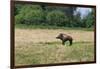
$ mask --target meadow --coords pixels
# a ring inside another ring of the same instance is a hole
[[[90,30],[82,29],[69,29],[71,28],[65,29],[46,29],[42,28],[44,29],[36,28],[20,28],[16,27],[15,30],[15,63],[16,67],[18,65],[27,65],[44,64],[61,63],[79,62],[90,61],[94,61],[94,31]],[[74,39],[72,47],[71,45],[70,47],[68,42],[67,41],[65,45],[62,45],[60,40],[56,39],[56,37],[59,33],[63,33],[71,35],[73,38]]]

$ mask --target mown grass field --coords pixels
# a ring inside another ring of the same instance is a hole
[[[69,30],[65,29],[31,29],[15,28],[15,65],[26,65],[43,64],[60,63],[64,63],[77,62],[90,61],[94,61],[94,33],[93,31],[89,31],[78,29],[79,30],[75,29],[67,29]],[[70,35],[74,38],[72,39],[74,39],[72,47],[71,45],[70,47],[68,42],[67,41],[65,46],[62,45],[60,40],[56,39],[56,36],[60,33],[62,32]]]

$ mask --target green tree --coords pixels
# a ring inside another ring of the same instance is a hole
[[[88,13],[88,15],[83,18],[84,27],[85,27],[89,28],[94,26],[95,20],[95,13],[93,8],[92,11]]]
[[[81,17],[81,13],[80,12],[76,12],[76,13],[73,17],[72,26],[75,27],[81,27],[82,26]]]
[[[48,13],[46,18],[48,23],[49,23],[49,25],[62,26],[66,25],[64,24],[67,23],[67,21],[66,23],[67,19],[64,13],[63,12],[54,10],[54,11]]]
[[[25,5],[27,4],[23,5],[23,6],[18,15],[15,16],[15,19],[16,23],[27,24],[40,24],[42,22],[43,16],[42,10],[40,6],[38,5]]]

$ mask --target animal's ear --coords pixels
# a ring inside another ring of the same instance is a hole
[[[63,33],[60,33],[60,36],[63,37]]]

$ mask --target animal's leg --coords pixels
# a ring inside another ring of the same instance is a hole
[[[72,41],[74,40],[69,40],[70,44],[70,47],[72,45]]]
[[[65,41],[62,41],[62,45],[65,45]]]

